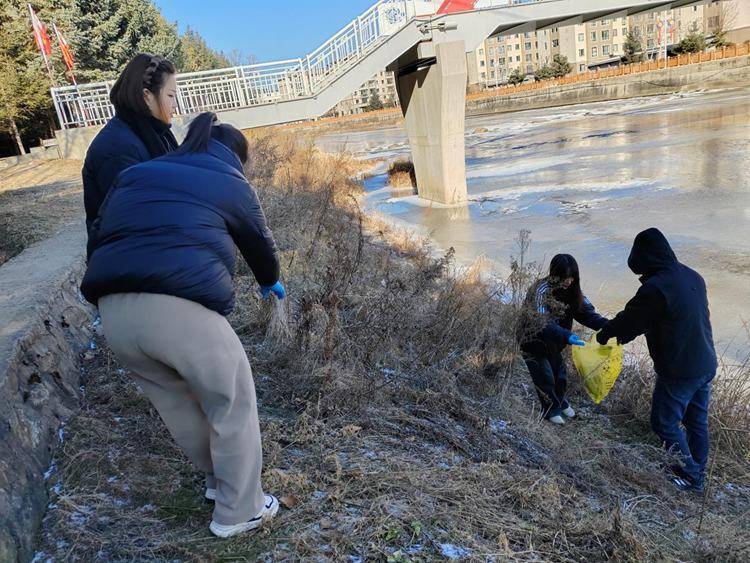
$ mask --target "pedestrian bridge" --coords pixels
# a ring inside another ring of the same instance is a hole
[[[667,10],[701,2],[697,0],[505,0],[381,0],[314,51],[301,58],[178,75],[178,114],[189,115],[205,111],[216,111],[223,121],[244,129],[316,118],[325,113],[378,72],[386,68],[395,72],[398,91],[410,141],[420,196],[440,203],[451,204],[466,200],[464,153],[464,119],[467,73],[466,54],[475,51],[488,36],[507,35],[583,23],[591,20],[623,17],[643,12]],[[52,97],[62,129],[102,125],[113,116],[114,110],[108,99],[113,81],[52,88]]]

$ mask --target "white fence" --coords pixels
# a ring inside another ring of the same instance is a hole
[[[178,75],[178,114],[187,115],[205,111],[219,111],[279,102],[318,94],[340,75],[346,72],[393,34],[400,30],[415,17],[434,14],[440,4],[440,0],[380,0],[377,4],[345,27],[317,49],[303,58]],[[115,113],[109,99],[109,92],[114,82],[104,82],[54,88],[50,91],[62,129],[105,124]]]

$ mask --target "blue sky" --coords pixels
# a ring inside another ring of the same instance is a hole
[[[312,50],[345,25],[369,8],[376,0],[158,0],[154,0],[168,20],[178,22],[181,32],[188,26],[198,31],[212,48],[228,53],[233,49],[237,49],[246,55],[253,54],[260,62],[298,57]]]

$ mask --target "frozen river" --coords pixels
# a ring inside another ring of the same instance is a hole
[[[409,193],[391,191],[383,174],[366,180],[368,209],[394,222],[429,236],[440,249],[455,248],[458,260],[468,263],[482,255],[491,260],[499,274],[508,273],[509,257],[515,250],[514,240],[521,229],[531,230],[531,258],[546,264],[554,253],[567,252],[576,256],[581,267],[584,290],[600,309],[615,313],[637,289],[638,281],[625,264],[635,233],[652,225],[661,228],[670,239],[681,261],[703,273],[708,283],[717,343],[736,357],[750,351],[750,338],[742,323],[750,320],[750,88],[617,101],[477,117],[467,119],[466,152],[469,204],[455,208],[428,205]],[[410,155],[405,133],[400,125],[376,130],[330,134],[317,140],[326,151],[349,150],[361,158],[391,160]]]

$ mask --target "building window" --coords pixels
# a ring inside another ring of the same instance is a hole
[[[583,49],[579,49],[579,57],[584,57],[585,55],[585,50]]]
[[[647,32],[650,34],[652,34],[654,31],[654,25],[652,24],[648,24],[647,28]]]
[[[515,49],[516,51],[520,50],[520,44],[516,43],[518,44],[515,44]]]
[[[617,37],[618,35],[618,31],[615,27],[612,31],[612,35],[613,37]]]
[[[520,62],[521,60],[521,58],[519,54],[517,57],[516,55],[516,62]]]
[[[524,38],[530,38],[530,33],[526,32],[525,34],[524,32]]]
[[[614,44],[612,49],[615,54],[619,53],[619,46],[618,44]]]
[[[627,36],[628,31],[626,27],[623,27],[622,30],[622,34],[623,36]]]
[[[489,63],[491,68],[495,66],[495,61],[494,59],[490,59]]]
[[[648,39],[647,43],[647,47],[650,49],[654,47],[654,40],[652,39]]]
[[[604,45],[602,48],[602,55],[604,56],[608,56],[610,53],[610,46],[608,45]]]
[[[484,56],[484,50],[485,49],[481,48],[479,50],[479,56]]]
[[[532,55],[530,54],[526,54],[525,57],[526,62],[531,62],[532,60]]]
[[[592,27],[596,27],[597,26],[597,22],[596,21],[592,21],[591,24]]]
[[[601,34],[602,40],[606,41],[609,40],[610,34],[609,30],[605,30],[601,32]]]
[[[530,42],[526,42],[528,43],[525,43],[525,49],[527,50],[531,50],[532,47]]]
[[[480,60],[480,67],[485,67],[485,60]]]
[[[495,51],[493,47],[492,46],[489,50],[489,53],[490,57],[494,56],[494,53]]]
[[[552,41],[552,45],[554,48],[559,47],[559,40],[557,39],[555,39]]]
[[[504,46],[500,46],[499,48],[498,46],[498,54],[503,54],[505,53],[505,49]]]
[[[526,72],[527,74],[531,74],[533,71],[533,66],[529,65],[527,65],[526,68]]]
[[[592,57],[598,57],[598,49],[595,45],[591,50]]]
[[[583,33],[579,33],[578,36],[578,41],[580,42],[584,42],[585,40],[585,34]]]
[[[498,60],[498,64],[502,65],[505,64],[506,59],[504,57],[499,59]]]
[[[597,33],[594,31],[592,31],[591,34],[591,39],[594,41],[598,40],[597,39]]]
[[[496,73],[495,70],[492,70],[490,75],[492,79],[496,77]]]
[[[487,73],[483,72],[481,74],[481,79],[486,80],[486,74]]]
[[[580,64],[579,67],[579,72],[584,72],[586,69],[586,65],[584,64]]]

